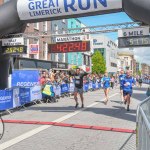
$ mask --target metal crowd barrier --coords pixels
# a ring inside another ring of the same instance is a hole
[[[0,111],[7,111],[10,113],[11,113],[9,110],[20,107],[24,107],[26,104],[33,103],[37,104],[38,102],[42,103],[42,101],[41,100],[45,99],[44,98],[42,94],[41,86],[37,86],[39,85],[32,87],[14,87],[10,89],[0,90]],[[52,85],[55,98],[60,97],[67,97],[74,92],[74,83],[71,83],[67,84],[54,84]],[[96,90],[101,88],[101,84],[99,83],[86,83],[83,88],[85,93],[92,89],[92,91]]]
[[[150,84],[150,80],[146,79],[143,79],[143,83],[148,84]]]
[[[150,150],[150,97],[149,97],[141,103],[138,107],[137,114],[137,150]]]

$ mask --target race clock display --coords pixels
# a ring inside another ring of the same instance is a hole
[[[49,53],[61,53],[76,52],[83,52],[90,51],[90,41],[78,41],[74,42],[67,42],[63,43],[49,44]]]
[[[150,36],[138,36],[136,37],[124,37],[118,38],[118,47],[120,48],[135,47],[145,47],[150,46]]]

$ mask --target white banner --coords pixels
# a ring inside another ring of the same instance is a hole
[[[82,35],[78,36],[74,36],[62,37],[56,37],[56,43],[59,42],[57,43],[61,42],[65,42],[78,41],[84,41],[89,40],[88,36],[86,35]]]
[[[148,27],[141,27],[139,28],[125,29],[119,30],[118,33],[118,37],[131,37],[140,36],[149,35],[149,32],[150,28]]]
[[[2,46],[15,46],[24,45],[24,38],[22,37],[17,37],[19,38],[12,37],[14,38],[10,38],[2,39]]]
[[[19,95],[20,93],[19,92],[19,88],[15,88],[14,90],[13,88],[13,108],[17,107],[21,105],[20,103],[20,99]]]
[[[110,12],[116,10],[121,10],[122,8],[122,0],[18,0],[17,4],[17,8],[18,14],[21,20],[27,20],[38,19],[55,17],[64,16],[74,15],[78,15],[82,14],[89,13],[89,14],[94,12],[98,14],[101,12],[108,11]]]
[[[32,87],[30,93],[31,99],[30,100],[32,101],[37,100],[41,100],[42,98],[41,86],[34,86],[36,87]]]

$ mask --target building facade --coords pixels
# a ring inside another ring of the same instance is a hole
[[[92,52],[94,53],[96,51],[100,51],[106,62],[106,65],[107,71],[110,75],[111,74],[117,73],[118,70],[117,65],[117,60],[118,62],[117,57],[118,59],[117,52],[118,48],[116,44],[114,43],[116,42],[114,42],[107,37],[102,35],[93,35],[91,36],[92,42]]]
[[[148,64],[142,63],[141,66],[143,76],[144,75],[150,75],[150,66]]]
[[[70,53],[66,54],[68,55],[68,63],[70,67],[73,66],[80,66],[80,68],[83,64],[83,54],[80,52],[72,52],[74,53]],[[81,28],[81,24],[82,24],[78,19],[72,18],[73,19],[68,19],[68,31],[70,29]],[[76,33],[74,34],[81,32],[78,30],[71,30],[68,32],[72,33]]]
[[[68,20],[66,19],[63,19],[61,20],[52,21],[51,24],[51,30],[52,34],[56,34],[54,35],[61,34],[65,34],[67,29],[68,29]],[[52,53],[51,56],[51,60],[57,62],[64,62],[68,63],[67,60],[67,54],[63,53]],[[56,37],[51,37],[51,42],[54,43],[56,42]]]
[[[121,61],[122,62],[124,67],[122,68],[126,71],[127,70],[131,70],[133,74],[134,72],[134,52],[132,51],[126,50],[128,51],[118,51],[118,56]]]

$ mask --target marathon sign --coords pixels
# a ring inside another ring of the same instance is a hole
[[[142,27],[138,28],[134,28],[128,29],[119,30],[118,33],[118,37],[131,37],[144,36],[149,35],[149,32],[150,28],[148,27]]]
[[[22,37],[12,37],[10,38],[2,39],[2,46],[13,46],[24,45],[24,38]]]
[[[83,14],[93,14],[93,13],[97,14],[109,12],[114,12],[117,10],[121,10],[122,8],[122,0],[18,0],[17,5],[17,9],[20,20],[33,20],[37,19],[58,17],[65,16],[69,16],[76,15],[80,16]]]
[[[82,35],[80,36],[74,36],[60,37],[56,37],[56,43],[65,42],[78,41],[84,41],[88,40],[88,39],[87,35]]]

